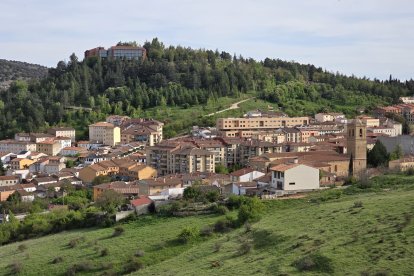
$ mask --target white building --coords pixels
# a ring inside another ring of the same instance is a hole
[[[317,113],[315,116],[316,121],[321,122],[331,122],[340,120],[345,119],[345,115],[341,113]]]
[[[319,169],[309,166],[301,164],[295,163],[289,164],[281,164],[271,168],[272,174],[271,186],[279,190],[292,191],[302,191],[319,189]]]

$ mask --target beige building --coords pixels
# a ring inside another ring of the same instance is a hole
[[[122,144],[125,144],[133,142],[139,142],[144,143],[148,146],[153,146],[159,143],[163,140],[163,126],[164,124],[158,121],[150,119],[128,119],[123,121],[121,126],[121,140]]]
[[[89,139],[90,141],[99,142],[105,144],[105,145],[114,146],[121,142],[121,139],[120,128],[110,123],[104,122],[99,122],[88,126],[90,127],[89,128]]]
[[[38,142],[37,145],[37,151],[48,155],[51,156],[55,156],[59,154],[62,148],[62,146],[60,142],[59,141],[51,140],[45,140],[41,142]]]
[[[53,128],[49,128],[47,132],[52,135],[56,137],[67,137],[71,139],[71,142],[75,142],[76,132],[74,128],[66,127],[57,127]]]
[[[255,117],[251,118],[245,117],[247,118],[219,118],[216,123],[217,129],[226,137],[251,137],[255,131],[262,130],[268,130],[286,127],[291,127],[309,124],[309,117],[291,117],[293,118],[285,117]],[[241,134],[238,132],[242,131]]]
[[[379,119],[368,116],[361,116],[357,118],[359,119],[365,124],[367,128],[372,128],[379,127],[380,125],[380,121]]]
[[[271,182],[271,186],[279,190],[293,191],[297,191],[312,190],[319,189],[319,169],[309,166],[301,164],[293,163],[291,164],[282,164],[275,166],[271,168],[272,173]]]
[[[402,171],[402,172],[406,171],[411,168],[414,168],[414,157],[408,157],[404,158],[401,158],[401,159],[389,161],[389,167],[391,170]]]
[[[0,140],[0,152],[6,152],[19,153],[22,151],[36,151],[36,143],[28,141],[5,140],[4,140]]]
[[[10,186],[15,185],[20,183],[20,178],[17,176],[13,175],[11,176],[0,176],[0,187],[3,186]]]
[[[29,166],[35,162],[35,161],[29,159],[23,158],[15,158],[10,161],[10,169],[15,170],[28,169]]]
[[[159,175],[182,173],[205,172],[215,172],[215,154],[211,152],[192,146],[180,146],[176,144],[167,144],[162,144],[151,147],[147,147],[146,152],[147,164],[156,169]]]

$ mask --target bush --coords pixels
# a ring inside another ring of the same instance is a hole
[[[214,230],[212,226],[208,225],[206,226],[205,226],[201,229],[200,234],[202,236],[211,236],[213,234]]]
[[[213,247],[213,251],[215,252],[219,252],[222,246],[222,243],[218,242],[216,242]]]
[[[80,262],[82,263],[75,264],[68,268],[67,273],[65,273],[69,276],[75,275],[79,272],[86,272],[90,271],[94,269],[94,266],[89,262]]]
[[[63,262],[63,257],[59,256],[55,258],[50,262],[53,264],[57,264]]]
[[[24,252],[26,249],[27,251],[27,245],[23,244],[20,244],[17,249],[19,250],[17,251]]]
[[[103,257],[108,255],[109,254],[109,250],[106,248],[102,249],[100,252],[100,256]]]
[[[74,248],[80,243],[81,239],[78,237],[79,238],[75,238],[69,241],[68,246],[68,247],[73,248]]]
[[[139,250],[136,251],[134,255],[136,257],[142,257],[146,254],[145,253],[144,251],[139,249]]]
[[[10,271],[11,276],[12,275],[16,275],[20,274],[23,268],[23,265],[18,261],[13,261],[15,262],[11,263],[8,267]]]
[[[361,201],[355,201],[353,207],[354,208],[362,208],[363,206],[363,202]]]
[[[229,231],[233,228],[235,224],[234,219],[230,217],[226,217],[226,218],[219,219],[214,225],[214,231],[220,233],[228,232]]]
[[[412,167],[410,167],[405,173],[407,174],[405,175],[412,176],[414,175],[414,168]]]
[[[137,258],[132,258],[124,265],[124,269],[123,269],[125,274],[131,273],[135,271],[137,271],[143,268],[144,266],[142,262]]]
[[[122,235],[124,233],[125,229],[121,226],[116,226],[114,229],[114,231],[112,235],[112,237],[116,237]]]
[[[200,231],[195,227],[185,227],[181,232],[178,237],[179,241],[180,241],[183,243],[187,243],[194,240],[199,237],[200,233]]]
[[[255,222],[259,220],[264,209],[264,205],[263,204],[259,199],[255,197],[256,198],[249,198],[246,202],[241,205],[238,214],[238,221],[239,225],[242,225],[247,222]]]
[[[240,255],[244,255],[250,252],[252,248],[252,243],[250,242],[252,241],[246,240],[242,242],[238,250],[238,254]]]
[[[214,212],[218,213],[216,214],[224,215],[228,213],[229,211],[227,207],[223,205],[216,205],[214,208]]]
[[[300,272],[309,271],[314,271],[326,273],[333,273],[333,270],[332,263],[331,259],[322,255],[318,253],[314,254],[312,254],[304,257],[295,262],[294,265]]]

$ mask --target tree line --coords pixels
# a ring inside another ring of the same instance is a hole
[[[193,49],[180,46],[166,46],[155,37],[151,42],[144,42],[148,58],[141,60],[102,59],[93,57],[80,61],[75,54],[71,55],[68,62],[59,61],[56,67],[49,69],[47,77],[37,80],[14,82],[9,89],[0,95],[0,138],[12,137],[14,133],[22,131],[38,131],[53,125],[70,125],[80,129],[95,121],[104,119],[109,113],[137,117],[141,115],[142,111],[152,107],[177,106],[184,108],[194,105],[205,105],[209,99],[218,99],[225,96],[236,97],[248,92],[256,92],[260,98],[277,103],[281,107],[293,114],[299,110],[295,105],[300,101],[317,103],[310,109],[303,103],[302,113],[317,112],[319,108],[334,110],[341,108],[348,114],[347,106],[360,104],[365,105],[392,103],[398,101],[398,97],[414,94],[414,80],[403,82],[391,78],[385,81],[372,80],[328,72],[314,66],[272,59],[260,61],[215,50]]]

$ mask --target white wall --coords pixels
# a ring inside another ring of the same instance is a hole
[[[300,165],[290,169],[285,172],[283,184],[283,190],[304,190],[319,189],[319,170],[315,168],[304,165]],[[295,183],[295,185],[291,185],[288,183]]]

